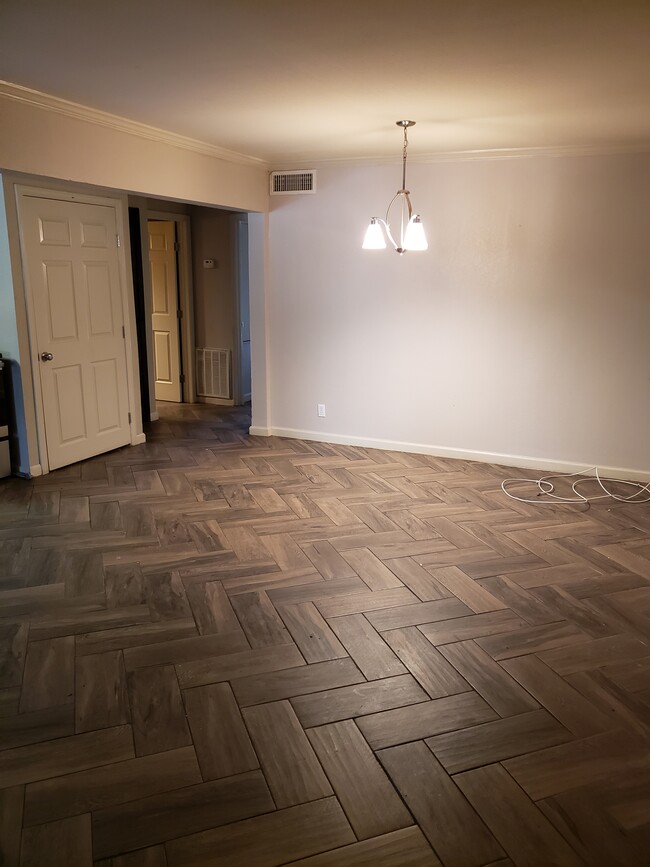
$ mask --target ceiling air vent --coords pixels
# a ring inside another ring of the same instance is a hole
[[[272,172],[270,178],[270,195],[281,195],[311,193],[315,193],[316,189],[316,170],[298,170],[296,171]]]

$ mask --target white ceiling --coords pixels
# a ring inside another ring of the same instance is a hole
[[[291,161],[392,156],[400,152],[401,134],[393,124],[398,118],[414,118],[419,125],[410,133],[411,155],[480,149],[548,147],[642,147],[650,144],[650,0],[393,0],[185,0],[109,0],[0,0],[0,78],[56,96],[288,167]]]

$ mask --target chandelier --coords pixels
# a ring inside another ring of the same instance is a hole
[[[373,250],[386,248],[386,236],[400,256],[407,251],[427,250],[428,245],[420,215],[413,212],[409,191],[406,187],[406,172],[408,141],[407,129],[415,125],[415,121],[409,120],[398,120],[395,125],[403,128],[402,185],[390,202],[387,209],[385,219],[373,217],[366,232],[362,247],[364,249]],[[391,231],[389,219],[391,208],[399,199],[399,244],[395,239]]]

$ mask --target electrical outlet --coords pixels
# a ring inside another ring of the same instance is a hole
[[[326,415],[326,409],[324,404],[318,404],[317,407],[318,416],[321,417],[325,417]]]

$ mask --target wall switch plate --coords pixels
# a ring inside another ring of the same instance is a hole
[[[323,404],[318,404],[317,406],[318,416],[320,417],[324,417],[326,416],[326,412],[325,405]]]

